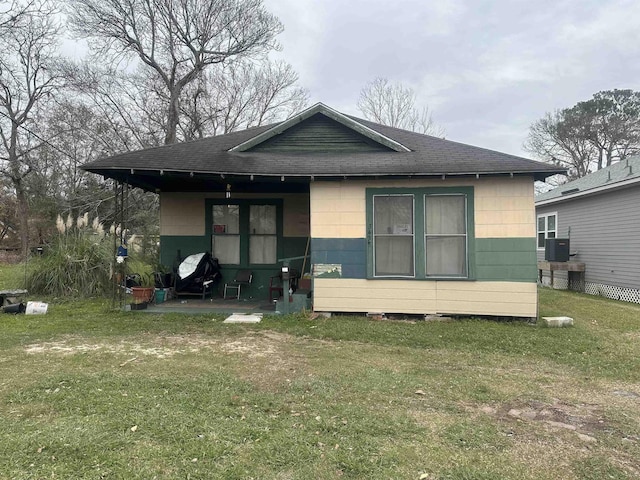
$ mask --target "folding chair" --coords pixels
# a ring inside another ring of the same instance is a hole
[[[241,294],[241,288],[243,285],[248,286],[252,283],[252,271],[248,270],[237,270],[235,277],[231,282],[225,283],[223,299],[227,299],[227,292],[230,288],[231,290],[236,289],[236,299],[240,300],[239,299]]]

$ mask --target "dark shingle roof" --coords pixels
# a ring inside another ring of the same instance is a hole
[[[529,174],[540,180],[562,171],[558,167],[511,155],[382,125],[354,117],[348,117],[319,104],[313,107],[322,114],[324,108],[359,126],[363,126],[408,148],[408,152],[388,151],[361,153],[273,153],[252,151],[232,152],[228,150],[283,124],[268,125],[199,140],[135,151],[100,159],[82,166],[85,170],[117,179],[122,172],[162,171],[165,175],[177,172],[217,175],[245,175],[281,177],[312,177],[435,176],[448,175]]]

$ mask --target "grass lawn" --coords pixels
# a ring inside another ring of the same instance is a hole
[[[330,479],[337,478],[396,479],[627,479],[640,477],[640,306],[543,288],[540,292],[541,314],[574,316],[575,328],[552,329],[520,323],[471,320],[426,322],[377,321],[360,318],[309,319],[304,316],[270,317],[256,325],[223,325],[221,317],[116,312],[100,300],[66,303],[51,299],[47,316],[0,315],[0,478],[119,478]]]

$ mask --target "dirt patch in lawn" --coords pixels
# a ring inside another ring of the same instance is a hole
[[[24,346],[24,351],[30,355],[56,355],[65,356],[94,353],[98,354],[107,353],[131,357],[122,365],[139,361],[146,356],[158,359],[169,359],[178,355],[199,354],[228,356],[234,358],[233,367],[240,377],[260,388],[268,390],[278,389],[289,383],[305,369],[306,355],[301,349],[308,347],[313,341],[276,332],[267,331],[249,332],[241,337],[220,338],[197,334],[173,335],[168,336],[150,335],[139,336],[134,339],[123,339],[93,343],[85,343],[81,337],[69,336],[56,341],[36,343]]]
[[[28,354],[58,354],[63,356],[96,352],[129,355],[133,354],[163,358],[169,358],[176,355],[210,351],[228,354],[237,354],[250,358],[260,358],[277,355],[282,343],[288,340],[286,335],[264,332],[256,332],[242,337],[230,339],[213,338],[198,334],[165,336],[146,336],[135,340],[123,340],[111,342],[89,343],[84,343],[81,338],[70,336],[54,342],[45,342],[27,345],[23,350]]]

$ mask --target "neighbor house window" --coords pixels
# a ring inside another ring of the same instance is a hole
[[[221,264],[240,264],[240,219],[239,215],[240,209],[239,205],[213,205],[212,212],[212,219],[213,223],[212,230],[213,235],[212,242],[212,246],[213,256],[217,258]]]
[[[473,187],[443,188],[387,189],[367,189],[369,264],[369,276],[374,278],[397,277],[424,279],[437,278],[470,278],[470,244],[473,240]]]
[[[550,239],[557,238],[557,213],[554,212],[549,214],[541,215],[537,216],[537,246],[540,250],[545,248],[545,240]]]

